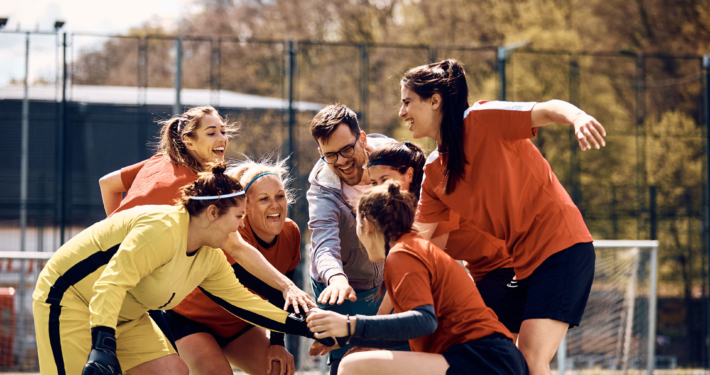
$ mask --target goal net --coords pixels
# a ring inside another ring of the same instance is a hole
[[[557,361],[553,360],[552,367],[556,366],[560,374],[567,370],[588,369],[592,368],[614,370],[624,373],[631,369],[649,369],[655,365],[654,352],[655,339],[657,256],[658,241],[595,241],[596,259],[594,282],[580,327],[570,329],[557,354]]]

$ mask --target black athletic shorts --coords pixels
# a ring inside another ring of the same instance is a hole
[[[167,310],[165,313],[165,317],[174,338],[177,341],[189,335],[202,332],[207,333],[213,336],[220,347],[224,347],[225,346],[245,333],[255,326],[249,325],[233,336],[227,338],[217,335],[208,327],[198,322],[192,320],[171,310]]]
[[[446,375],[465,375],[469,374],[484,375],[529,375],[527,364],[522,354],[510,339],[500,333],[496,333],[477,340],[461,344],[455,344],[442,353],[449,365]]]
[[[499,317],[505,306],[501,302],[507,290],[507,286],[514,278],[515,274],[513,268],[499,268],[488,273],[476,283],[476,285],[485,304],[495,312]]]
[[[501,322],[513,333],[519,333],[522,322],[529,319],[550,319],[568,323],[572,329],[580,324],[591,289],[595,266],[595,251],[592,243],[578,243],[549,257],[526,279],[509,282],[506,292],[500,303],[504,307],[496,311]]]

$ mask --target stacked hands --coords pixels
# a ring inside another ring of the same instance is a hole
[[[307,314],[307,325],[311,332],[313,332],[316,339],[331,337],[335,340],[335,345],[329,347],[322,344],[318,341],[314,341],[309,351],[309,355],[314,356],[321,355],[325,355],[333,350],[339,349],[337,338],[346,337],[354,332],[356,321],[356,317],[350,317],[350,329],[348,329],[348,324],[346,316],[330,311],[326,311],[318,308],[313,308]],[[354,353],[367,351],[380,350],[380,349],[357,347],[357,346],[350,349],[344,356],[344,357]]]

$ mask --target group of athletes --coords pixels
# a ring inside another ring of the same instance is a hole
[[[340,103],[325,107],[313,118],[310,129],[321,155],[309,177],[310,274],[315,300],[294,285],[293,276],[300,259],[301,235],[297,225],[286,217],[289,204],[295,199],[284,160],[261,159],[228,164],[223,160],[229,140],[236,135],[237,126],[225,121],[213,107],[197,107],[161,123],[160,144],[154,157],[103,176],[99,182],[107,218],[76,235],[55,253],[40,274],[32,299],[41,374],[232,374],[232,365],[250,374],[294,375],[294,357],[284,348],[284,332],[315,339],[311,355],[327,355],[331,374],[550,374],[549,363],[568,329],[580,323],[593,281],[595,256],[591,236],[580,213],[532,141],[539,127],[554,123],[573,125],[581,150],[603,147],[605,133],[601,124],[574,105],[559,100],[537,103],[482,101],[469,105],[465,71],[455,59],[411,68],[402,76],[400,113],[415,139],[432,138],[439,147],[427,157],[419,145],[361,131],[355,112]],[[455,261],[463,261],[469,273]]]

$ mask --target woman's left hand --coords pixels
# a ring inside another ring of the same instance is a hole
[[[273,362],[280,362],[280,371],[279,375],[294,375],[295,371],[295,366],[294,357],[283,346],[277,345],[271,345],[267,352],[267,374],[271,374],[272,366]]]
[[[346,316],[330,311],[312,309],[306,320],[309,328],[316,338],[333,337],[344,337],[348,335],[347,319]]]
[[[605,146],[604,138],[606,134],[604,127],[593,117],[581,111],[573,120],[573,124],[577,140],[582,151],[590,149],[593,147],[597,149]]]

